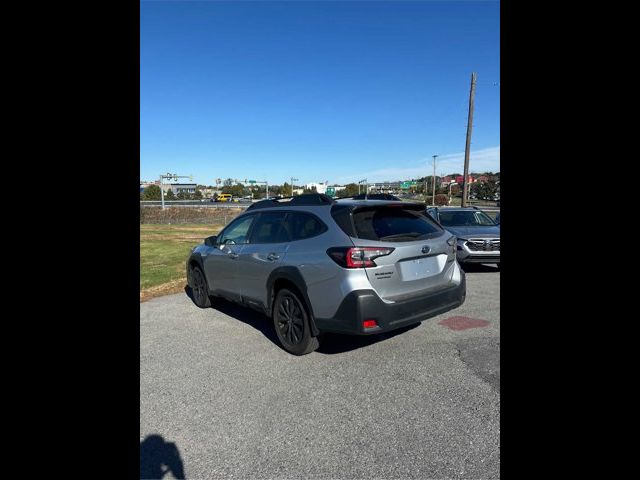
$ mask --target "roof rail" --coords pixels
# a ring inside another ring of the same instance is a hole
[[[265,208],[295,206],[310,206],[329,205],[334,203],[334,200],[330,197],[324,194],[319,194],[304,194],[296,196],[284,197],[269,199],[267,199],[254,203],[247,208],[247,210],[251,210]]]

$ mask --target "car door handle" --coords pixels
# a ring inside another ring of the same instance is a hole
[[[275,253],[269,253],[267,257],[268,260],[272,261],[276,260],[280,258],[280,255]]]
[[[237,259],[239,255],[236,253],[231,252],[227,255],[232,259]]]

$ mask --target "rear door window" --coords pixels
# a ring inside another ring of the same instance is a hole
[[[443,230],[421,210],[415,210],[392,206],[383,206],[372,208],[358,209],[352,214],[357,237],[362,239],[395,242],[420,240],[440,236]]]
[[[306,213],[292,212],[287,214],[285,222],[285,227],[289,238],[293,241],[314,237],[326,231],[326,226],[318,219],[314,216]]]
[[[286,213],[284,212],[266,212],[260,214],[252,229],[250,243],[254,244],[275,243],[281,243],[288,242],[289,238],[283,224]]]

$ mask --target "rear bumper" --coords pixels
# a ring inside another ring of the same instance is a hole
[[[392,330],[417,323],[426,319],[461,306],[464,302],[466,294],[466,278],[462,271],[462,280],[459,285],[443,290],[413,298],[400,302],[386,303],[372,290],[355,290],[348,294],[342,302],[333,318],[316,318],[315,322],[320,332],[331,332],[364,335],[374,334]],[[379,326],[372,328],[363,328],[362,321],[374,318]]]

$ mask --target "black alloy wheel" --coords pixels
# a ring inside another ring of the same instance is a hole
[[[311,335],[309,324],[309,318],[305,308],[297,294],[289,289],[283,289],[278,292],[274,305],[273,316],[275,329],[278,337],[285,350],[295,355],[303,355],[311,352],[317,349],[319,345],[318,338]]]
[[[207,308],[211,306],[210,298],[208,292],[208,287],[203,273],[199,266],[193,266],[191,273],[191,285],[194,303],[201,308]]]

